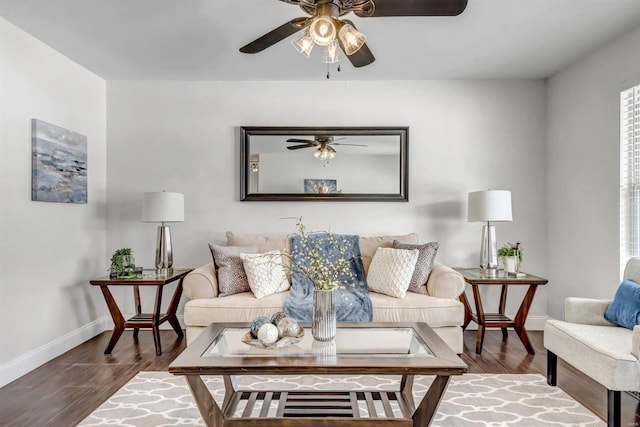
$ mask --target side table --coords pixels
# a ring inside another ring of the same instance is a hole
[[[137,343],[139,328],[151,328],[153,333],[156,355],[162,354],[159,330],[159,325],[167,321],[169,322],[179,337],[183,337],[183,331],[176,316],[176,312],[182,293],[182,283],[185,276],[194,269],[170,269],[165,271],[143,270],[143,277],[137,278],[115,278],[105,277],[89,281],[91,285],[100,286],[114,323],[114,329],[108,345],[103,353],[110,354],[123,332],[125,328],[134,328],[134,339]],[[136,315],[129,319],[125,320],[110,291],[108,286],[133,286]],[[141,313],[140,286],[156,286],[156,295],[153,313]],[[174,281],[178,281],[176,288],[166,313],[160,313],[164,286]]]
[[[486,328],[501,328],[504,341],[508,337],[507,328],[512,326],[529,354],[536,354],[530,342],[525,327],[525,323],[538,286],[547,284],[549,280],[529,274],[522,277],[510,277],[503,271],[499,271],[497,276],[487,276],[478,268],[454,268],[464,276],[464,280],[472,286],[474,298],[476,313],[472,313],[465,293],[461,293],[460,300],[464,304],[465,312],[464,330],[472,320],[478,324],[476,343],[476,353],[481,354]],[[528,285],[528,289],[516,315],[513,320],[505,315],[508,285]],[[483,306],[479,289],[481,285],[502,286],[498,309],[498,313],[485,313]]]

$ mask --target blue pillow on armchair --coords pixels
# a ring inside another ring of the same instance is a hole
[[[612,302],[608,307],[604,316],[606,320],[612,322],[629,329],[633,329],[634,326],[640,324],[640,284],[637,283],[630,279],[625,279],[618,288]]]

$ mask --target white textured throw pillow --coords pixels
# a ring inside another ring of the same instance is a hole
[[[404,298],[412,278],[415,267],[419,254],[419,250],[415,249],[410,250],[404,249],[383,248],[381,247],[376,250],[368,270],[367,281],[369,290],[398,298]]]
[[[286,276],[282,261],[281,252],[277,250],[258,254],[240,254],[251,290],[256,298],[260,298],[288,290],[290,286]]]

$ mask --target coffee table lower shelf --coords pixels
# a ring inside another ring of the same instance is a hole
[[[414,403],[412,393],[413,375],[403,376],[401,383],[402,389],[395,391],[366,390],[350,391],[265,391],[235,390],[236,382],[234,376],[223,376],[226,390],[222,409],[217,404],[206,387],[201,377],[197,375],[187,375],[186,378],[207,426],[260,427],[284,426],[289,427],[338,427],[357,426],[378,427],[401,426],[412,427],[428,425],[442,397],[450,378],[446,376],[437,376],[418,407]],[[367,410],[361,411],[360,404]]]

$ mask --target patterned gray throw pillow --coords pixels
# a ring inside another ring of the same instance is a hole
[[[217,272],[219,295],[221,297],[227,296],[251,290],[247,278],[240,255],[242,253],[257,253],[258,249],[256,245],[244,246],[222,246],[214,244],[209,244],[209,246]]]
[[[436,254],[439,247],[438,242],[432,242],[421,245],[415,244],[403,244],[394,239],[393,244],[393,248],[398,249],[418,249],[419,253],[415,268],[408,290],[409,291],[422,294],[428,294],[426,284],[434,263]]]

